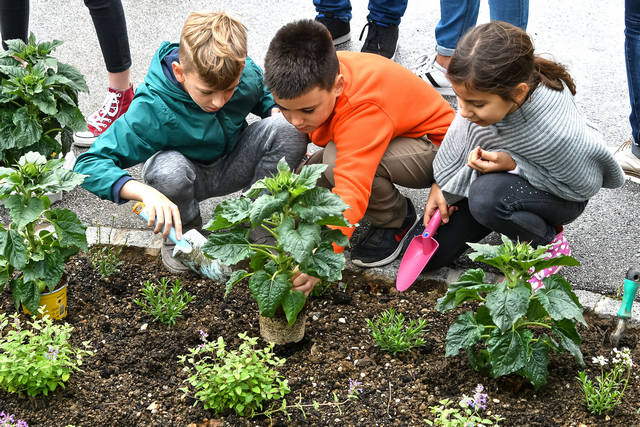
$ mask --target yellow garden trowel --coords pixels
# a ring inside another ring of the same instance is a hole
[[[216,260],[206,257],[201,249],[207,239],[195,229],[190,230],[183,234],[182,239],[178,240],[176,236],[174,227],[171,228],[168,238],[176,244],[173,253],[173,257],[177,259],[195,272],[216,282],[226,281],[230,277],[231,273],[230,267],[223,264]],[[144,210],[145,205],[141,202],[137,202],[133,208],[133,212],[148,222],[149,218]]]

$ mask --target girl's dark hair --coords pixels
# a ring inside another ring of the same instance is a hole
[[[474,28],[467,32],[459,42],[448,66],[447,76],[452,83],[465,85],[465,87],[498,95],[507,100],[511,100],[512,90],[520,83],[527,83],[531,89],[529,94],[541,83],[550,88],[559,91],[563,90],[563,81],[575,96],[575,83],[563,65],[534,55],[534,48],[530,38],[525,31],[508,23],[500,21],[493,21]]]

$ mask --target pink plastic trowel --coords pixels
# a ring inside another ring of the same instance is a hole
[[[433,237],[439,226],[441,221],[441,215],[439,210],[436,210],[426,227],[422,235],[414,237],[407,248],[401,261],[396,280],[396,287],[398,291],[405,291],[411,286],[420,274],[439,246],[439,244]]]

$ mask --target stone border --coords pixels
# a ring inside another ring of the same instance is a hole
[[[138,229],[124,229],[118,228],[89,226],[86,233],[89,246],[101,243],[105,244],[109,242],[113,245],[142,248],[146,254],[153,256],[159,256],[162,244],[162,237],[149,231]],[[586,312],[593,312],[600,317],[612,319],[612,325],[615,326],[615,320],[622,301],[593,292],[582,290],[574,290]],[[353,265],[347,257],[346,271],[361,272],[366,279],[378,282],[395,289],[395,279],[400,259],[384,267],[363,269]],[[446,284],[458,279],[465,270],[446,268],[442,268],[436,271],[419,276],[418,280],[422,282],[441,283]],[[636,303],[632,309],[632,316],[627,325],[630,328],[640,328],[640,303]],[[497,274],[488,272],[485,277],[490,281],[495,281]],[[100,228],[100,236],[97,235]]]

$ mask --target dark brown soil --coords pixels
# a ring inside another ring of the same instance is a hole
[[[444,358],[445,334],[458,313],[440,314],[434,310],[436,300],[445,290],[421,285],[401,294],[365,280],[356,273],[344,272],[345,291],[333,287],[322,297],[309,301],[306,337],[301,343],[277,349],[277,354],[288,359],[280,371],[288,379],[291,391],[287,401],[292,402],[300,396],[304,404],[334,402],[334,393],[341,400],[346,398],[350,378],[361,381],[363,390],[358,400],[350,400],[339,408],[334,405],[306,408],[306,420],[298,409],[289,407],[290,420],[283,414],[274,415],[273,424],[281,425],[424,425],[424,419],[430,417],[428,408],[445,398],[458,402],[462,394],[472,395],[476,384],[483,383],[489,394],[489,410],[504,417],[507,426],[597,425],[640,426],[640,415],[636,414],[640,400],[640,380],[633,374],[625,396],[625,403],[610,417],[597,417],[587,414],[576,378],[579,367],[569,354],[553,355],[550,365],[549,384],[538,392],[515,376],[494,379],[482,376],[471,368],[465,356]],[[251,336],[259,336],[257,307],[246,286],[238,285],[227,300],[223,300],[224,286],[190,275],[182,278],[184,287],[196,297],[174,328],[155,323],[132,302],[139,294],[142,282],[163,277],[175,278],[165,272],[159,260],[128,251],[121,271],[107,280],[101,280],[92,270],[86,257],[80,254],[66,266],[70,277],[68,322],[74,327],[73,342],[91,340],[96,355],[85,360],[83,371],[72,376],[66,388],[57,391],[43,401],[45,409],[34,410],[32,401],[0,391],[0,410],[13,413],[33,426],[185,426],[191,423],[199,425],[269,425],[269,419],[259,417],[249,421],[231,414],[217,415],[204,409],[179,391],[185,378],[177,357],[200,343],[199,330],[207,331],[211,340],[221,335],[232,349],[239,344],[238,333],[245,331]],[[425,317],[430,324],[426,346],[394,358],[374,345],[365,320],[391,307],[411,318]],[[596,373],[590,358],[599,355],[609,356],[608,336],[614,326],[614,321],[587,316],[590,327],[579,329],[584,340],[582,350],[591,377]],[[638,364],[638,330],[629,330],[620,344],[631,348]],[[7,312],[13,311],[10,295],[3,292],[0,307]]]

